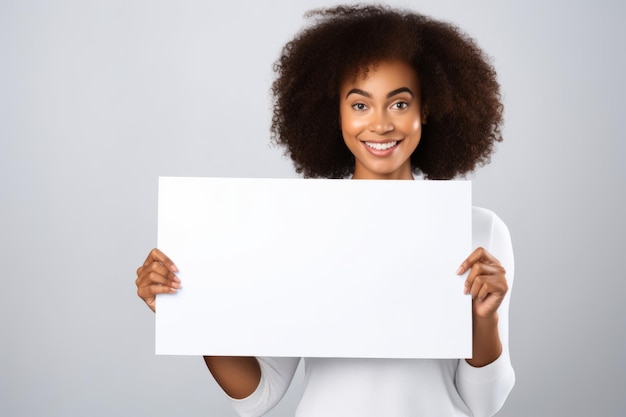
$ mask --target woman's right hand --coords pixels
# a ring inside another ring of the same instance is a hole
[[[144,263],[137,270],[137,277],[136,282],[138,295],[148,306],[155,313],[155,302],[157,294],[161,294],[176,293],[180,286],[180,281],[176,274],[178,269],[171,259],[170,259],[158,249],[154,248],[150,252]]]

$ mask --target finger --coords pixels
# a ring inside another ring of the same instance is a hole
[[[479,263],[475,263],[469,266],[470,271],[467,275],[466,280],[464,286],[464,293],[469,294],[475,282],[478,277],[485,274],[483,267],[484,265]]]
[[[153,262],[159,262],[172,272],[179,272],[178,268],[173,262],[173,261],[157,248],[153,248],[149,254],[144,263],[144,267],[145,266]]]
[[[180,284],[180,280],[176,274],[167,269],[164,269],[166,270],[160,272],[164,277],[173,282]],[[165,268],[162,264],[155,263],[155,268],[158,267]]]
[[[481,275],[476,277],[472,283],[469,292],[474,300],[480,301],[484,300],[489,294],[494,294],[501,291],[502,288],[494,278],[492,275]]]
[[[496,292],[496,287],[493,283],[489,281],[488,277],[485,277],[482,284],[478,289],[474,298],[478,302],[482,302],[485,298],[491,294],[495,294]]]
[[[478,247],[462,262],[457,271],[457,275],[461,275],[474,265],[475,263],[479,261],[482,256],[483,256],[484,248]]]
[[[482,301],[490,295],[498,296],[502,299],[508,290],[507,280],[502,277],[491,275],[481,275],[476,277],[468,289],[466,293],[471,294],[472,298],[478,301]]]
[[[480,276],[489,277],[506,280],[505,276],[505,272],[503,267],[499,265],[494,265],[479,263],[475,263],[470,267],[470,271],[467,276],[464,286],[464,293],[467,294],[470,292],[470,289],[473,285],[476,278]]]
[[[475,299],[483,284],[485,280],[486,276],[482,275],[478,272],[474,273],[474,267],[473,270],[468,274],[468,278],[465,283],[465,294],[470,294],[473,300]]]
[[[142,299],[147,303],[150,304],[158,294],[172,294],[177,292],[178,290],[174,288],[167,286],[155,284],[153,285],[143,287],[139,287],[137,292],[138,296]]]
[[[503,300],[508,289],[506,282],[496,281],[491,281],[487,280],[482,286],[479,290],[477,296],[476,294],[475,301],[478,303],[489,302],[495,307],[495,311]]]
[[[500,265],[499,261],[491,254],[487,250],[482,247],[478,247],[464,260],[456,271],[457,275],[461,275],[478,262],[489,264],[495,264]]]
[[[165,265],[158,261],[153,261],[152,263],[145,264],[137,269],[137,277],[138,275],[137,283],[141,278],[141,277],[150,271],[153,271],[159,273],[165,277],[173,281],[180,283],[180,280],[177,275],[165,266]]]
[[[173,288],[180,288],[180,281],[171,278],[175,276],[170,272],[168,270],[164,276],[161,272],[150,270],[144,272],[137,281],[137,287],[147,287],[153,285],[158,285],[167,286]]]
[[[172,273],[169,269],[159,262],[152,262],[142,266],[137,269],[137,274],[138,278],[137,281],[141,281],[145,279],[145,278],[149,273],[154,272],[161,275],[166,278]]]

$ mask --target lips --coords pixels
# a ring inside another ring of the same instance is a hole
[[[367,142],[366,140],[365,145],[373,149],[378,150],[386,150],[392,148],[397,145],[398,141],[384,142]]]
[[[383,157],[391,155],[395,150],[398,146],[401,140],[395,140],[391,141],[377,142],[366,141],[362,141],[366,150],[371,154],[378,157]]]

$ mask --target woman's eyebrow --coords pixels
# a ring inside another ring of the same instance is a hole
[[[412,96],[414,96],[414,93],[407,87],[401,87],[399,88],[394,90],[390,92],[386,95],[386,98],[390,98],[394,96],[403,92],[407,92],[408,93]],[[349,95],[353,94],[357,94],[362,95],[369,98],[372,98],[372,94],[366,91],[356,88],[352,88],[346,95],[346,99]]]
[[[357,94],[365,96],[365,97],[372,98],[372,96],[370,93],[363,90],[356,88],[352,88],[346,95],[346,99],[349,95],[353,94]]]
[[[401,87],[388,93],[386,97],[389,98],[390,98],[400,93],[405,92],[409,93],[410,95],[414,97],[414,93],[407,87]]]

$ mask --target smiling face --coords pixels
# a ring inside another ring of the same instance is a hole
[[[400,61],[391,61],[371,65],[366,73],[358,74],[355,79],[344,82],[340,89],[340,103],[339,108],[341,128],[345,143],[355,158],[354,179],[413,179],[410,158],[420,140],[422,129],[422,117],[418,77],[412,66]]]

